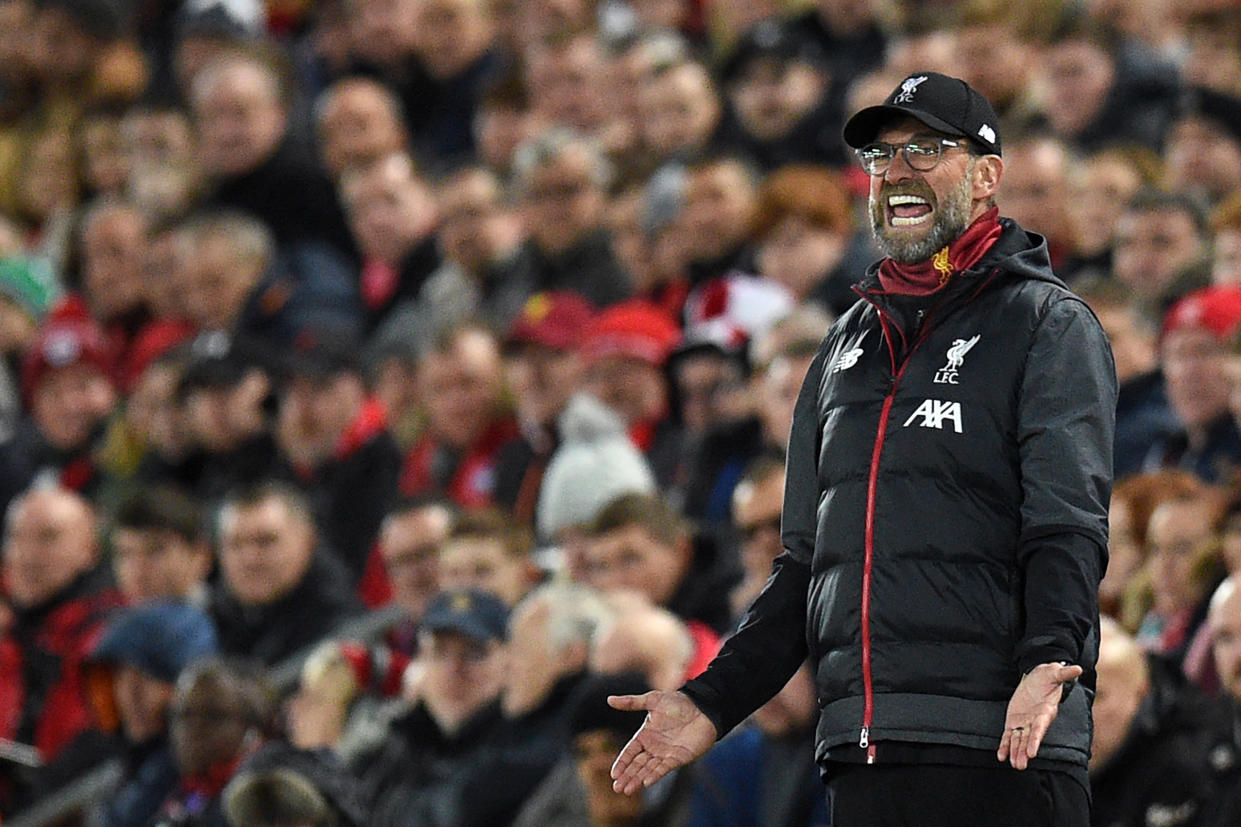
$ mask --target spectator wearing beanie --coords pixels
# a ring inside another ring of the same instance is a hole
[[[572,399],[560,419],[561,444],[550,460],[541,487],[536,515],[537,532],[544,542],[557,544],[563,556],[561,564],[571,580],[581,580],[581,545],[585,535],[584,530],[607,503],[623,493],[652,493],[657,489],[648,463],[629,438],[619,415],[589,394],[581,393]]]
[[[1181,430],[1154,443],[1146,459],[1143,470],[1174,467],[1192,471],[1207,482],[1225,481],[1231,472],[1241,466],[1241,433],[1229,412],[1228,402],[1231,389],[1228,368],[1228,352],[1241,326],[1241,288],[1230,286],[1210,286],[1190,293],[1171,307],[1163,319],[1160,340],[1160,359],[1165,377],[1168,399],[1181,424]]]
[[[168,740],[167,715],[177,677],[189,663],[218,651],[214,626],[203,610],[183,603],[159,602],[123,610],[108,623],[91,657],[110,679],[125,752],[125,775],[116,792],[93,809],[91,823],[110,827],[146,823],[178,785],[179,775]]]
[[[112,356],[100,327],[87,317],[50,318],[23,357],[21,369],[22,392],[29,412],[12,438],[0,447],[0,509],[6,509],[13,498],[33,483],[42,479],[90,496],[98,492],[105,478],[93,455],[116,401],[116,391],[110,378]]]
[[[681,331],[661,310],[643,301],[633,300],[607,308],[587,328],[580,347],[587,365],[585,389],[621,416],[630,438],[647,459],[661,489],[669,487],[676,479],[679,470],[682,433],[673,415],[665,369],[669,358],[681,339]]]
[[[535,510],[548,461],[562,440],[558,421],[583,380],[584,366],[579,350],[581,336],[594,316],[594,310],[587,301],[571,291],[538,293],[528,301],[509,329],[503,348],[505,377],[514,399],[520,435],[502,449],[497,460],[495,504],[509,510],[515,520],[528,525],[533,524]]]

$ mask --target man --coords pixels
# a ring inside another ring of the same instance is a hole
[[[771,19],[760,22],[741,38],[722,70],[734,121],[732,143],[738,151],[752,158],[765,170],[792,163],[809,163],[839,166],[846,160],[838,137],[839,113],[829,92],[832,81],[826,57],[812,39],[791,25]]]
[[[599,145],[563,128],[553,128],[521,144],[514,157],[514,180],[524,220],[532,232],[526,246],[533,260],[533,283],[537,290],[573,290],[600,308],[627,298],[632,289],[614,256],[606,228],[605,209],[612,168]]]
[[[815,754],[832,794],[833,824],[1088,824],[1089,711],[1097,642],[1097,586],[1104,567],[1116,381],[1106,337],[1086,307],[1051,273],[1044,240],[999,217],[995,201],[1003,171],[998,123],[986,99],[959,80],[925,71],[905,78],[882,105],[861,110],[843,131],[870,177],[870,215],[875,239],[887,256],[858,285],[863,297],[829,332],[807,374],[790,439],[780,554],[770,580],[709,670],[677,692],[611,699],[618,708],[648,710],[648,719],[612,769],[617,789],[631,793],[696,757],[779,690],[809,655],[820,704]]]
[[[1167,138],[1165,180],[1170,189],[1198,197],[1216,206],[1241,188],[1241,97],[1228,95],[1202,88],[1194,88],[1187,93],[1177,116],[1171,124]]]
[[[1115,234],[1113,254],[1113,277],[1134,291],[1139,299],[1147,304],[1151,312],[1158,314],[1173,300],[1186,291],[1176,283],[1191,266],[1202,261],[1207,251],[1209,234],[1205,213],[1199,203],[1187,196],[1143,189],[1133,196],[1115,221]]]
[[[94,514],[88,503],[76,494],[60,487],[29,491],[16,499],[7,511],[0,576],[6,586],[5,601],[13,616],[0,633],[0,739],[26,744],[37,750],[42,768],[31,772],[14,772],[11,764],[0,779],[0,813],[6,816],[56,787],[47,766],[61,757],[78,767],[89,766],[99,749],[88,733],[98,724],[90,703],[85,661],[99,636],[107,612],[119,605],[119,595],[105,586],[105,572],[99,567]]]
[[[735,565],[708,533],[694,536],[688,523],[662,497],[630,493],[619,496],[603,507],[588,528],[584,556],[585,582],[606,594],[628,591],[639,592],[653,604],[670,610],[688,623],[698,644],[704,637],[704,626],[722,635],[730,630],[733,618],[727,597],[730,588],[738,577]]]
[[[168,713],[177,677],[192,661],[215,654],[217,645],[214,627],[201,609],[179,602],[154,602],[122,611],[109,621],[91,657],[110,681],[124,747],[125,773],[117,790],[106,801],[95,804],[90,823],[118,827],[125,824],[146,823],[166,798],[175,791],[180,778],[168,739]]]
[[[537,293],[527,302],[507,332],[504,351],[504,373],[513,398],[521,434],[502,449],[497,461],[495,497],[497,504],[511,511],[515,519],[528,524],[532,522],[544,474],[552,454],[562,441],[557,422],[583,380],[585,367],[578,351],[580,338],[593,316],[593,308],[574,292]]]
[[[501,705],[505,721],[489,748],[490,755],[466,783],[465,810],[459,824],[509,824],[526,798],[570,747],[568,699],[587,678],[588,651],[596,634],[611,618],[611,611],[598,594],[580,585],[556,583],[540,586],[525,597],[510,613],[508,629],[508,664],[502,680]]]
[[[1206,760],[1205,705],[1197,701],[1195,690],[1179,687],[1155,671],[1140,647],[1113,619],[1102,618],[1098,666],[1098,688],[1092,709],[1095,725],[1090,768],[1092,791],[1092,823],[1104,827],[1135,824],[1197,824],[1206,788],[1203,778]]]
[[[220,580],[211,598],[211,613],[219,631],[221,652],[249,657],[271,666],[323,639],[360,608],[348,587],[350,579],[343,566],[318,548],[315,523],[309,505],[300,493],[285,484],[270,482],[231,492],[221,507],[218,520]]]
[[[1229,413],[1228,346],[1241,326],[1241,288],[1234,286],[1205,287],[1186,296],[1175,304],[1164,317],[1159,342],[1159,358],[1165,379],[1168,400],[1179,421],[1180,429],[1157,440],[1150,447],[1143,470],[1174,466],[1190,470],[1208,482],[1224,481],[1241,463],[1241,432]]]
[[[395,493],[401,462],[401,454],[387,428],[387,414],[381,403],[369,393],[358,363],[359,346],[354,340],[323,331],[316,337],[309,333],[295,344],[287,362],[290,374],[280,394],[275,429],[287,480],[302,490],[311,503],[328,548],[348,568],[355,583],[361,578],[371,546]]]
[[[23,490],[38,481],[49,481],[91,497],[107,479],[95,455],[107,418],[116,404],[117,394],[111,376],[113,354],[99,325],[87,318],[50,318],[44,323],[36,339],[23,354],[21,365],[21,386],[28,414],[18,425],[16,433],[0,447],[0,514],[5,513],[10,502]]]
[[[505,201],[502,183],[496,175],[484,167],[474,166],[460,169],[441,182],[436,194],[440,222],[436,240],[441,262],[401,304],[388,313],[383,325],[372,338],[372,348],[409,338],[410,329],[429,333],[470,318],[480,319],[500,330],[510,324],[532,292],[529,254],[522,245],[526,234],[514,210]]]
[[[335,83],[320,95],[314,107],[316,133],[322,163],[334,182],[339,182],[347,170],[365,167],[406,148],[408,139],[401,103],[394,93],[380,81],[361,77],[347,77]]]
[[[424,430],[405,458],[400,484],[401,494],[442,493],[463,509],[491,505],[495,466],[500,448],[516,436],[517,428],[502,399],[502,366],[496,338],[485,328],[473,323],[463,323],[446,331],[419,359],[417,379],[426,417]]]
[[[1207,622],[1211,637],[1212,660],[1221,683],[1220,695],[1223,717],[1220,742],[1212,750],[1213,765],[1214,800],[1202,822],[1211,827],[1225,827],[1241,820],[1241,731],[1235,726],[1241,703],[1241,592],[1238,588],[1238,578],[1234,575],[1224,580],[1212,595]]]
[[[431,191],[406,153],[398,152],[387,155],[367,166],[350,170],[343,175],[339,190],[348,215],[350,226],[362,257],[359,286],[366,316],[366,330],[374,330],[400,300],[417,297],[423,285],[441,261],[435,242],[435,234],[438,215]]]
[[[201,165],[211,183],[211,201],[215,204],[253,213],[269,226],[282,249],[294,244],[325,244],[344,254],[353,253],[352,243],[330,180],[321,172],[312,152],[297,145],[290,127],[289,103],[291,95],[275,67],[262,57],[242,52],[232,52],[215,59],[195,76],[189,98],[198,133]]]
[[[376,754],[360,757],[353,766],[372,788],[375,806],[371,824],[460,825],[463,787],[471,769],[486,759],[491,740],[502,721],[499,698],[506,663],[505,644],[508,608],[489,592],[472,589],[444,591],[435,597],[422,620],[418,674],[409,711],[391,721],[388,735]]]
[[[170,486],[140,488],[124,501],[116,511],[109,533],[113,571],[119,589],[131,605],[152,601],[182,601],[200,606],[207,602],[206,581],[213,562],[211,551],[203,532],[202,518],[198,504],[190,497]]]
[[[213,827],[229,823],[223,818],[221,794],[245,757],[256,749],[275,729],[275,696],[263,672],[250,661],[215,657],[197,660],[183,671],[176,682],[169,710],[170,743],[181,779],[178,787],[160,806],[158,823],[204,825]]]

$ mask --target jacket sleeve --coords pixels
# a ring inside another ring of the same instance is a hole
[[[1097,588],[1106,566],[1107,518],[1112,480],[1112,461],[1117,382],[1109,343],[1094,316],[1078,299],[1062,299],[1053,304],[1040,322],[1027,356],[1020,392],[1018,434],[1023,489],[1022,522],[1019,563],[1025,576],[1025,630],[1016,655],[1023,673],[1039,663],[1061,660],[1078,663],[1097,614]]]
[[[774,561],[771,576],[745,614],[736,633],[726,643],[705,672],[681,688],[715,725],[718,737],[722,737],[781,690],[808,656],[805,627],[811,563],[817,526],[819,429],[818,393],[824,356],[822,348],[809,368],[795,408],[787,456],[785,497],[782,519],[782,535],[785,551]]]

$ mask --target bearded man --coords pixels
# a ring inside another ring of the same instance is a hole
[[[1046,240],[998,214],[996,199],[1003,171],[998,123],[990,103],[961,80],[923,71],[904,79],[882,104],[862,109],[845,125],[844,136],[870,178],[869,209],[874,236],[885,257],[854,287],[860,300],[831,327],[812,362],[796,406],[787,461],[781,554],[739,629],[705,673],[675,691],[611,698],[614,707],[647,710],[647,719],[612,767],[616,789],[630,794],[693,759],[776,693],[808,657],[815,679],[819,710],[815,754],[828,788],[833,823],[853,825],[1088,825],[1091,704],[1098,644],[1097,584],[1104,569],[1117,383],[1108,341],[1092,313],[1051,271]]]

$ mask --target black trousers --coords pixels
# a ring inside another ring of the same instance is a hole
[[[873,765],[831,763],[826,781],[833,827],[1036,827],[1089,827],[1089,793],[1072,776],[1056,771],[1028,769],[1020,772],[998,762],[996,767],[901,764]]]

